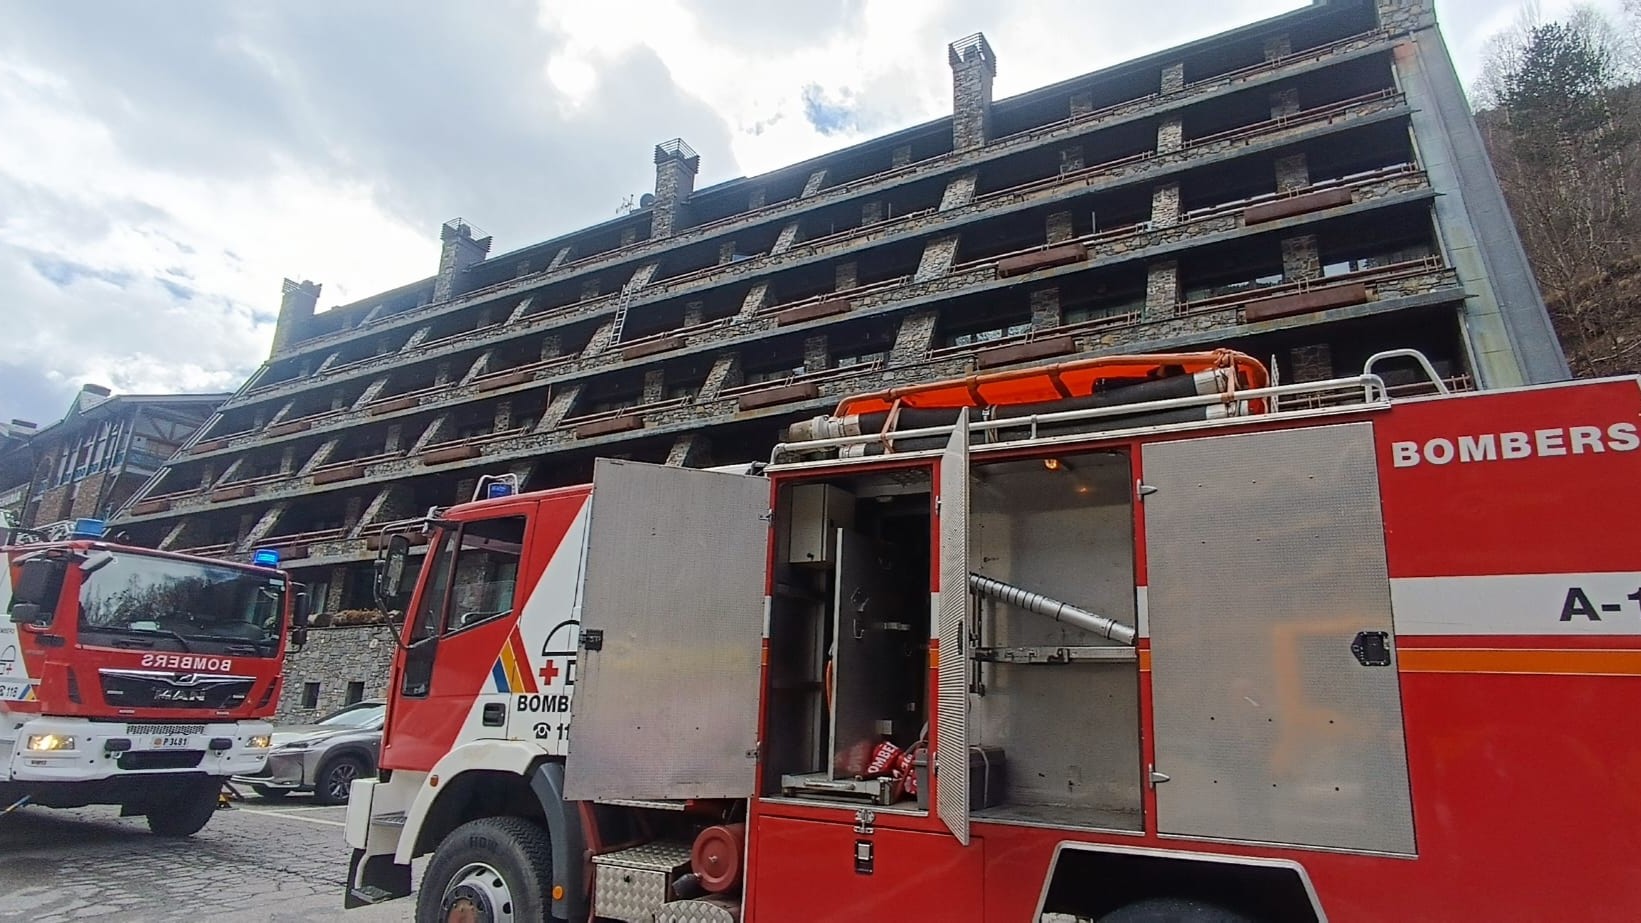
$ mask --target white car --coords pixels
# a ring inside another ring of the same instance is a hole
[[[379,756],[386,706],[383,701],[364,701],[333,712],[315,724],[275,728],[270,751],[264,768],[258,774],[235,777],[235,781],[247,784],[261,797],[271,799],[280,798],[291,792],[313,792],[315,802],[328,805],[343,804],[348,801],[353,779],[375,775]]]

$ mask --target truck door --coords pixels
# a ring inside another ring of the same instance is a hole
[[[757,707],[765,597],[770,486],[764,478],[599,458],[595,466],[583,589],[577,688],[571,707],[570,743],[566,766],[566,796],[571,800],[743,798],[753,794],[758,742]]]
[[[507,736],[506,717],[512,684],[520,681],[517,667],[497,673],[497,650],[502,649],[516,620],[511,617],[517,604],[517,574],[525,543],[526,521],[524,508],[496,511],[495,517],[447,526],[436,536],[414,610],[409,613],[404,661],[390,715],[382,759],[384,767],[428,770],[460,740]]]
[[[968,693],[970,676],[967,645],[973,603],[969,588],[969,451],[968,410],[960,413],[953,433],[939,463],[937,508],[938,522],[938,589],[934,596],[934,621],[938,635],[934,798],[937,814],[958,840],[967,846],[970,838],[969,798]]]
[[[1143,447],[1143,480],[1156,490],[1144,498],[1156,771],[1170,778],[1156,785],[1158,830],[1163,834],[1411,854],[1414,842],[1400,701],[1372,424],[1359,423],[1166,442]]]

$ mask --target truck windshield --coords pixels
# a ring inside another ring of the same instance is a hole
[[[145,555],[103,552],[110,559],[97,559],[95,568],[85,575],[80,596],[79,628],[82,632],[104,632],[153,641],[166,648],[179,646],[186,650],[222,650],[224,645],[254,645],[268,653],[277,648],[281,630],[287,581],[280,575]]]

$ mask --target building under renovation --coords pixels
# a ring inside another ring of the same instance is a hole
[[[320,284],[286,281],[270,358],[123,510],[119,526],[144,543],[228,557],[276,546],[327,612],[370,607],[372,541],[383,527],[471,497],[479,475],[513,472],[531,489],[587,480],[598,455],[691,466],[763,459],[789,423],[827,411],[849,392],[1103,353],[1173,351],[1229,345],[1275,363],[1284,382],[1352,373],[1377,349],[1418,347],[1456,388],[1511,386],[1566,378],[1568,372],[1427,0],[1331,0],[1007,99],[992,99],[999,56],[980,34],[951,44],[952,115],[766,174],[696,189],[699,157],[680,139],[654,147],[655,187],[639,208],[604,223],[497,255],[490,239],[460,219],[445,224],[436,274],[353,303],[318,311]],[[1411,370],[1391,385],[1421,388]]]

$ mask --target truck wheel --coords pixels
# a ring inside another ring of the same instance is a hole
[[[1174,898],[1149,898],[1125,905],[1099,918],[1099,923],[1255,923],[1251,918],[1216,905],[1194,899]]]
[[[417,895],[416,923],[464,923],[468,921],[517,921],[546,919],[550,910],[550,878],[551,856],[548,836],[540,826],[518,817],[494,817],[471,821],[455,829],[440,842],[422,878]]]
[[[354,780],[363,776],[367,769],[363,761],[357,757],[344,755],[336,757],[322,765],[315,779],[314,799],[317,804],[326,805],[336,805],[348,803],[351,785]]]
[[[217,779],[210,783],[188,786],[173,800],[166,802],[147,813],[147,822],[152,833],[160,837],[179,838],[191,836],[206,825],[217,809],[220,783]]]
[[[276,801],[282,799],[289,794],[290,790],[286,789],[273,788],[260,785],[252,785],[251,787],[254,793],[259,797],[265,800]]]

